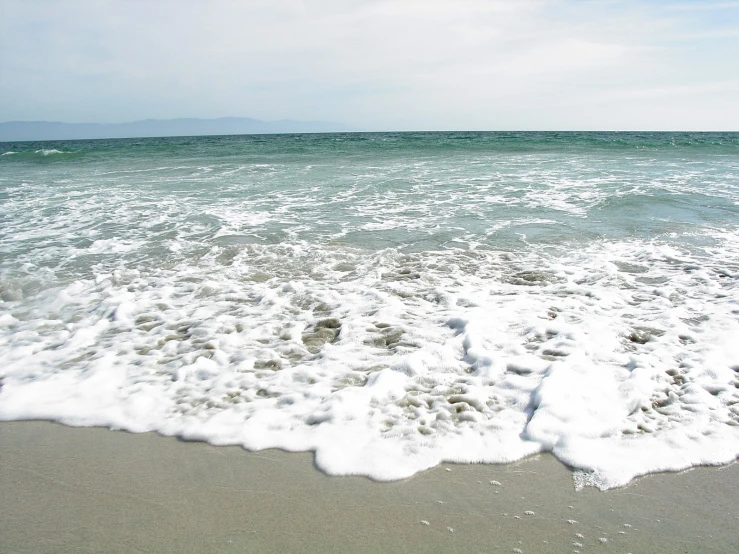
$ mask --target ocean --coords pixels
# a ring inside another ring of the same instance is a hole
[[[0,144],[0,420],[45,419],[76,426],[101,426],[135,432],[151,431],[214,444],[315,452],[316,465],[330,475],[364,475],[377,480],[402,479],[444,462],[503,463],[547,451],[572,468],[576,487],[618,488],[641,474],[729,463],[739,457],[739,133],[482,133],[442,132],[159,138]]]

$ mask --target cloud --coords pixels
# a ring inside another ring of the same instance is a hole
[[[229,115],[274,119],[327,119],[372,129],[500,128],[549,127],[563,125],[558,113],[568,113],[567,128],[583,128],[595,122],[611,129],[616,123],[639,128],[649,94],[637,93],[720,82],[739,69],[730,52],[717,52],[713,41],[724,40],[723,47],[738,45],[729,18],[696,18],[691,15],[697,3],[588,2],[579,0],[475,0],[271,1],[151,2],[75,1],[40,3],[5,0],[0,6],[0,119],[54,119],[74,121],[119,121],[152,117],[215,117]],[[594,106],[611,103],[601,112],[569,108],[574,100]],[[698,110],[696,95],[684,95],[680,110]],[[738,115],[721,120],[739,129]],[[724,89],[711,89],[705,93],[723,99]],[[666,117],[661,127],[681,124]],[[612,113],[631,114],[616,121]],[[633,91],[619,96],[611,91]]]
[[[739,9],[739,2],[729,2],[689,1],[682,3],[669,4],[665,7],[672,10],[685,11],[703,11],[726,10],[730,10]]]

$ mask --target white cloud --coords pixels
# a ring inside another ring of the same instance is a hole
[[[87,121],[117,121],[153,117],[241,115],[267,119],[291,118],[336,120],[366,128],[592,128],[594,123],[605,128],[638,128],[656,112],[646,111],[656,91],[695,87],[722,82],[739,70],[730,48],[739,42],[726,22],[696,21],[688,7],[698,3],[663,6],[632,1],[588,2],[573,0],[472,0],[276,1],[147,2],[77,1],[38,3],[5,0],[0,6],[0,119],[47,119]],[[699,113],[715,118],[699,104],[714,98],[721,103],[727,90],[708,87],[703,95],[675,94],[677,111],[652,124],[665,128],[696,123],[680,114]],[[739,113],[703,123],[739,128]],[[722,39],[724,53],[712,43]]]
[[[669,9],[681,11],[708,11],[732,9],[739,9],[739,2],[721,2],[699,1],[694,1],[690,2],[680,3],[666,5],[665,7]]]

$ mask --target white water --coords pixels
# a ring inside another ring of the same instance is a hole
[[[735,217],[737,201],[733,162],[725,157],[692,174],[679,160],[615,163],[588,155],[560,170],[568,156],[448,158],[418,162],[379,159],[280,164],[208,161],[201,159],[158,160],[159,154],[128,161],[43,161],[44,165],[7,165],[0,181],[2,198],[0,244],[0,419],[46,418],[72,425],[98,425],[135,432],[151,431],[219,444],[315,451],[317,465],[329,474],[362,474],[381,480],[400,479],[443,462],[507,462],[547,450],[575,469],[576,486],[618,487],[641,474],[732,462],[739,454],[739,241]]]
[[[198,262],[148,271],[113,272],[46,291],[30,305],[20,304],[0,317],[3,382],[0,411],[2,419],[45,418],[73,425],[102,425],[136,432],[149,431],[253,449],[315,450],[317,465],[330,474],[364,474],[380,480],[404,478],[441,462],[508,462],[545,449],[581,471],[578,480],[604,488],[624,485],[638,474],[732,461],[739,449],[739,301],[736,270],[659,245],[625,242],[596,244],[580,252],[532,251],[523,255],[456,252],[405,255],[389,250],[369,255],[346,249],[299,244],[231,250],[215,247]],[[123,252],[137,246],[125,241],[91,244],[90,249]],[[728,237],[717,258],[738,260],[737,237]]]

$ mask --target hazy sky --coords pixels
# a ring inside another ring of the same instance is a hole
[[[739,1],[693,0],[362,0],[145,0],[0,0],[0,120],[48,120],[72,122],[118,122],[149,118],[246,116],[264,120],[291,119],[336,121],[367,130],[652,129],[739,130]]]

